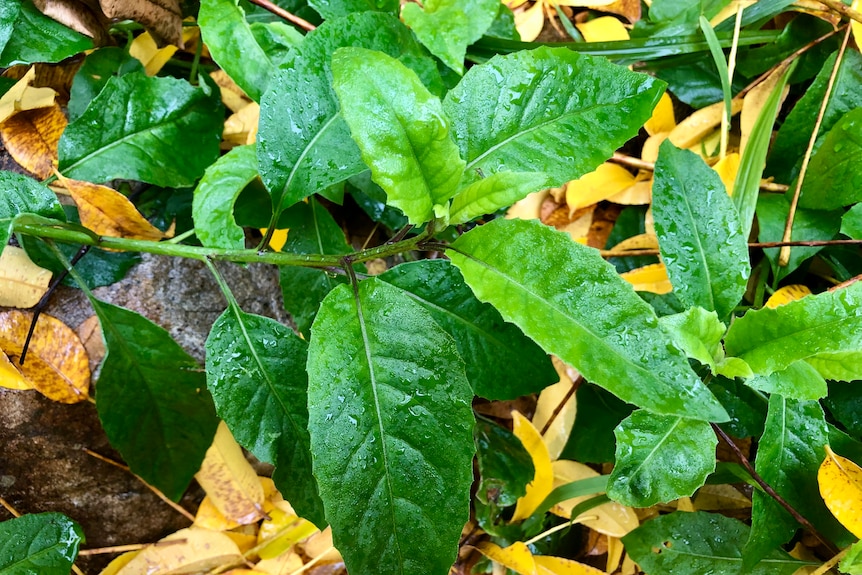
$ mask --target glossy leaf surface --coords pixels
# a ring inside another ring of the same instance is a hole
[[[671,342],[669,335],[660,327],[653,311],[595,251],[572,241],[568,235],[554,231],[535,221],[498,220],[469,231],[456,241],[448,254],[478,298],[495,306],[506,320],[516,324],[548,353],[556,355],[582,373],[586,379],[604,387],[622,399],[657,413],[722,422],[728,415],[690,368],[687,359]]]
[[[20,214],[36,214],[42,216],[65,221],[65,215],[54,193],[45,186],[28,177],[8,171],[0,171],[0,188],[3,192],[0,196],[0,253],[5,247],[11,235],[13,220]]]
[[[450,126],[439,99],[428,91],[415,73],[393,58],[382,53],[361,48],[343,48],[335,52],[332,59],[333,86],[341,105],[341,112],[360,151],[364,163],[370,167],[373,180],[387,193],[388,203],[401,210],[412,224],[420,225],[434,218],[448,216],[448,200],[455,194],[464,166],[457,147],[450,137]]]
[[[608,484],[608,496],[626,506],[645,507],[691,495],[704,484],[706,477],[715,469],[715,450],[717,439],[709,423],[680,417],[661,416],[638,409],[620,423],[614,431],[617,443],[615,465]]]
[[[217,157],[223,122],[223,110],[217,89],[203,80],[197,89],[185,81],[172,78],[148,77],[141,73],[131,73],[111,80],[77,120],[69,124],[60,140],[59,148],[60,170],[66,177],[98,183],[114,179],[131,179],[168,187],[190,186]]]
[[[477,497],[484,504],[492,503],[501,507],[514,505],[526,492],[526,486],[533,478],[535,471],[530,455],[512,432],[487,420],[478,419],[474,433],[481,481],[478,488]]]
[[[662,258],[678,298],[687,306],[698,306],[718,313],[719,318],[725,318],[740,301],[745,290],[749,273],[747,240],[742,234],[736,210],[717,173],[709,167],[694,153],[676,148],[666,140],[661,146],[655,169],[652,207]]]
[[[383,274],[378,278],[402,289],[429,312],[436,322],[453,337],[459,353],[466,363],[466,373],[475,394],[488,399],[511,399],[539,391],[559,379],[546,353],[515,326],[506,322],[493,307],[478,300],[467,285],[458,269],[445,260],[421,260],[399,265]]]
[[[776,393],[790,399],[803,400],[817,400],[827,395],[827,382],[817,369],[805,361],[800,360],[792,363],[784,369],[767,375],[760,375],[752,377],[746,380],[746,385],[757,390],[772,394]]]
[[[835,209],[857,203],[862,197],[862,171],[858,168],[862,160],[862,106],[843,115],[824,137],[817,153],[812,157],[799,201],[800,206],[822,210]]]
[[[59,62],[94,46],[91,39],[69,28],[40,12],[32,2],[19,0],[4,0],[4,5],[10,5],[3,11],[3,18],[0,22],[0,41],[7,30],[9,34],[0,51],[0,67],[8,67],[18,64],[29,64],[39,62]]]
[[[205,375],[198,365],[170,336],[165,330],[138,314],[120,307],[90,299],[101,324],[107,351],[97,384],[96,405],[102,425],[112,445],[120,452],[132,471],[173,499],[178,500],[199,468],[214,435],[218,422],[210,395],[206,390]]]
[[[778,549],[772,550],[756,568],[743,568],[742,549],[751,529],[740,521],[717,514],[702,512],[675,512],[648,521],[624,537],[623,542],[628,553],[647,573],[672,573],[682,575],[698,575],[704,573],[720,573],[728,575],[790,575],[805,564]]]
[[[269,318],[243,312],[233,303],[213,325],[206,343],[207,360],[206,365],[207,383],[219,417],[228,425],[237,441],[261,460],[289,470],[290,482],[275,482],[278,488],[301,516],[322,527],[326,524],[312,471],[308,424],[307,392],[308,378],[305,369],[308,345],[287,327]]]
[[[356,295],[349,286],[339,286],[326,297],[313,324],[308,363],[310,432],[315,474],[337,547],[344,556],[347,569],[356,573],[415,573],[446,574],[455,559],[461,529],[468,516],[473,454],[471,392],[453,341],[421,307],[397,289],[373,278],[360,283]]]
[[[84,535],[80,526],[69,518],[58,513],[43,513],[26,515],[0,523],[0,574],[5,575],[67,575],[77,555],[80,543],[84,541]]]
[[[381,12],[396,13],[400,4],[395,0],[311,0],[308,4],[312,7],[322,16],[327,20],[349,15],[354,13],[371,12]]]

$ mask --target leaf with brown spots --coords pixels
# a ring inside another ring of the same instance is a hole
[[[33,313],[14,310],[0,312],[0,349],[7,354],[15,367],[34,388],[50,399],[63,403],[76,403],[87,399],[90,376],[87,353],[75,332],[56,318],[43,314],[38,319],[29,347],[24,365],[18,363],[29,328],[33,317]]]
[[[11,246],[7,246],[0,255],[0,305],[4,306],[22,308],[30,308],[37,304],[48,289],[52,273],[32,262],[23,249]]]
[[[59,105],[55,102],[52,106],[20,112],[5,120],[0,126],[0,137],[9,154],[23,167],[32,173],[39,179],[45,179],[51,175],[58,160],[58,142],[68,122]]]
[[[182,14],[178,0],[99,0],[103,12],[108,18],[125,19],[131,19],[143,25],[150,33],[159,45],[173,44],[181,48],[183,47],[182,33]]]

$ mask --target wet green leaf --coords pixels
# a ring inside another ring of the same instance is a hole
[[[622,401],[600,387],[588,382],[582,382],[576,393],[577,415],[569,439],[560,456],[561,459],[567,459],[584,463],[602,463],[613,462],[616,442],[613,431],[633,410],[632,406]]]
[[[204,246],[231,249],[243,249],[245,245],[245,236],[241,227],[236,223],[234,215],[234,206],[240,194],[246,186],[258,177],[258,163],[255,145],[235,147],[207,168],[194,193],[193,212],[196,236]]]
[[[715,452],[717,438],[708,422],[672,416],[661,416],[642,410],[636,410],[614,430],[616,438],[616,452],[615,465],[609,479],[608,494],[611,499],[629,506],[645,507],[691,495],[704,484],[706,477],[715,470]]]
[[[582,373],[586,379],[607,389],[622,399],[657,413],[724,422],[727,414],[690,368],[684,354],[673,345],[669,335],[660,327],[653,311],[596,251],[571,241],[569,236],[532,221],[498,219],[470,231],[457,240],[448,254],[478,298],[495,306],[506,320],[516,324],[548,353],[556,355]]]
[[[862,239],[862,204],[856,204],[841,216],[841,225],[840,232],[852,239]]]
[[[326,21],[355,13],[370,12],[384,12],[392,14],[396,14],[400,5],[397,0],[310,0],[309,5],[315,9]]]
[[[259,102],[275,69],[268,55],[257,42],[245,17],[245,12],[238,4],[238,0],[201,0],[198,19],[201,35],[214,60],[252,100]]]
[[[0,5],[0,56],[11,37],[14,30],[14,25],[20,13],[21,7],[21,0],[11,0]]]
[[[822,210],[838,209],[862,201],[862,170],[859,165],[862,160],[862,106],[843,115],[824,136],[817,152],[811,158],[799,201],[801,207]]]
[[[716,375],[709,384],[709,388],[727,410],[731,420],[720,424],[721,428],[733,436],[739,438],[758,437],[762,434],[766,417],[768,398],[763,394],[752,389],[740,380]]]
[[[774,309],[751,310],[732,324],[725,340],[726,354],[744,359],[756,373],[765,375],[785,368],[797,360],[810,358],[823,354],[858,350],[862,344],[862,310],[859,300],[862,295],[862,285],[857,282],[839,290],[806,297],[786,304]]]
[[[302,43],[305,37],[295,28],[282,21],[266,22],[255,22],[250,25],[250,29],[256,41],[264,51],[275,67],[279,67],[290,58],[289,54],[292,49]]]
[[[497,15],[500,3],[496,0],[473,0],[465,2],[461,0],[427,0],[422,7],[413,3],[404,4],[401,17],[427,48],[448,66],[460,74],[464,74],[464,63],[467,47],[482,37],[494,21]]]
[[[841,426],[852,436],[856,438],[862,438],[862,386],[857,383],[833,382],[828,384],[829,394],[822,402],[830,413],[832,421],[836,421]]]
[[[717,173],[692,152],[675,148],[667,139],[661,146],[655,168],[652,208],[663,261],[677,297],[688,306],[698,306],[710,311],[716,311],[719,318],[726,318],[740,301],[745,290],[750,269],[746,236],[742,234],[737,212]]]
[[[94,51],[87,56],[73,79],[68,107],[70,121],[76,120],[85,110],[90,103],[101,91],[111,77],[123,75],[127,73],[143,71],[143,66],[139,60],[133,57],[125,50],[118,47],[107,46]]]
[[[437,217],[448,217],[448,201],[455,193],[465,164],[450,136],[450,124],[443,111],[440,100],[428,91],[414,72],[393,58],[379,52],[356,47],[339,49],[332,57],[333,87],[340,101],[342,114],[360,151],[364,163],[370,167],[373,180],[387,192],[387,203],[400,209],[412,224],[419,225]]]
[[[697,360],[701,363],[714,368],[716,361],[723,359],[723,349],[721,345],[721,340],[726,330],[725,326],[714,311],[709,312],[699,307],[692,307],[684,312],[659,318],[659,323],[670,333],[673,340],[689,357]]]
[[[96,405],[102,425],[113,447],[118,450],[133,472],[174,500],[178,500],[199,468],[204,456],[212,441],[218,422],[202,368],[163,329],[137,313],[94,299],[90,299],[100,321],[107,351],[97,384]]]
[[[8,171],[0,171],[0,188],[3,192],[0,196],[0,254],[8,242],[12,232],[13,220],[20,214],[34,214],[63,221],[65,221],[65,215],[54,193],[44,185],[28,177]]]
[[[99,183],[114,179],[131,179],[168,187],[192,186],[217,157],[223,124],[223,109],[217,87],[203,80],[197,88],[182,80],[164,77],[148,77],[141,72],[110,78],[105,87],[77,120],[69,124],[59,142],[59,169],[66,177]]]
[[[677,511],[648,521],[624,537],[623,543],[631,558],[649,574],[672,573],[679,575],[699,575],[705,573],[720,573],[724,575],[790,575],[806,564],[778,549],[771,549],[759,566],[752,568],[743,568],[742,548],[751,531],[749,527],[738,520],[716,514],[701,512],[681,512]]]
[[[360,283],[356,293],[348,286],[339,286],[326,297],[312,327],[308,361],[310,430],[314,467],[327,517],[333,527],[335,545],[343,554],[348,571],[355,573],[424,573],[446,575],[455,559],[461,529],[468,517],[470,487],[472,480],[473,437],[472,394],[454,343],[425,310],[396,288],[373,278]]]
[[[445,96],[444,109],[452,123],[453,136],[467,164],[460,190],[470,190],[467,199],[457,195],[452,207],[461,222],[509,205],[522,198],[527,186],[526,174],[534,174],[537,188],[560,185],[591,171],[612,154],[615,149],[631,138],[648,118],[663,89],[663,83],[641,74],[636,74],[601,59],[575,53],[566,48],[541,48],[493,58],[483,65],[471,67],[457,86]],[[487,193],[494,193],[496,197],[480,198],[469,186],[485,178],[493,178],[499,172],[520,172],[517,186],[507,194],[501,186],[488,187]],[[603,126],[600,135],[595,130],[596,124]]]
[[[28,64],[40,62],[58,62],[93,47],[91,39],[63,25],[40,12],[32,2],[19,0],[4,0],[3,12],[0,12],[0,67],[8,67],[20,64]]]
[[[792,363],[787,367],[779,371],[774,372],[768,375],[757,375],[746,380],[746,385],[757,390],[772,394],[776,393],[790,399],[803,400],[817,400],[827,395],[827,384],[823,376],[819,374],[817,370],[805,361],[800,360]]]
[[[401,264],[381,275],[379,279],[400,288],[427,310],[439,325],[453,337],[459,353],[466,362],[466,373],[475,394],[488,399],[510,399],[538,392],[559,379],[546,353],[516,327],[506,322],[493,307],[477,300],[456,267],[445,260],[421,260],[416,262]]]
[[[282,467],[286,481],[277,481],[276,485],[300,515],[321,527],[326,523],[312,470],[308,424],[307,396],[308,378],[306,372],[307,344],[287,327],[269,318],[242,312],[234,301],[214,324],[206,343],[207,360],[206,364],[207,384],[213,398],[218,416],[227,424],[238,443],[250,451],[260,460]]]
[[[476,496],[484,504],[494,504],[500,507],[506,507],[516,504],[518,498],[526,494],[526,486],[533,478],[535,471],[530,455],[511,431],[484,419],[478,419],[474,433],[480,475],[481,479]]]
[[[0,523],[0,575],[68,575],[77,556],[80,543],[84,541],[84,535],[80,526],[69,518],[59,513],[41,513],[25,515]]]

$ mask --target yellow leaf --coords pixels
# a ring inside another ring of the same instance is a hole
[[[240,552],[244,554],[255,548],[257,541],[257,535],[253,533],[245,533],[234,531],[225,531],[224,533],[236,544]],[[248,526],[254,528],[257,526]]]
[[[45,179],[52,174],[58,158],[58,146],[59,140],[68,123],[59,105],[55,103],[51,106],[20,112],[0,123],[0,136],[7,151],[20,165],[32,173],[39,179]]]
[[[216,531],[226,531],[240,527],[240,523],[228,518],[217,508],[209,494],[203,498],[200,504],[195,515],[194,525],[201,528]]]
[[[165,238],[166,234],[148,222],[124,195],[108,187],[91,183],[68,179],[57,173],[58,177],[63,186],[69,191],[77,206],[82,225],[100,235],[156,241]]]
[[[744,96],[742,110],[740,116],[740,136],[739,153],[743,154],[754,127],[755,122],[767,100],[785,73],[788,63],[774,70],[765,80],[754,87]],[[781,96],[782,103],[789,92],[790,86],[786,85]]]
[[[577,7],[585,7],[598,8],[609,5],[614,3],[615,0],[556,0],[555,3],[562,6]],[[547,2],[549,0],[543,0]]]
[[[630,38],[628,31],[623,25],[621,21],[614,17],[610,16],[604,16],[581,23],[577,23],[576,26],[586,42],[601,42],[627,40]]]
[[[593,171],[576,180],[569,182],[566,186],[566,202],[569,207],[570,214],[574,213],[577,209],[595,204],[612,196],[634,184],[635,180],[634,176],[622,166],[609,162],[605,162]]]
[[[851,20],[851,28],[853,36],[857,46],[862,46],[862,24],[854,20]],[[862,0],[854,0],[851,6],[852,9],[858,12],[862,11]]]
[[[663,132],[670,132],[676,125],[672,101],[668,93],[665,92],[654,109],[650,118],[644,125],[645,129],[650,136]]]
[[[53,106],[56,93],[53,89],[47,87],[35,88],[31,85],[36,76],[35,67],[31,67],[24,76],[13,85],[0,99],[0,123],[4,122],[9,118],[21,111]]]
[[[506,219],[520,219],[527,220],[540,218],[541,212],[541,207],[545,199],[549,197],[550,193],[547,189],[529,194],[521,200],[512,205],[508,210],[506,214]]]
[[[27,390],[34,389],[33,385],[23,377],[21,373],[12,363],[6,354],[0,349],[0,387],[4,387],[8,389],[19,390]]]
[[[653,182],[651,178],[643,181],[637,181],[627,188],[607,198],[608,201],[616,204],[627,205],[646,205],[651,203],[651,190]]]
[[[290,575],[303,567],[303,559],[296,553],[291,551],[283,554],[275,558],[269,559],[264,559],[258,562],[255,566],[255,571],[266,573],[270,575]]]
[[[224,422],[220,422],[212,445],[207,451],[200,469],[195,477],[215,505],[225,517],[241,524],[247,524],[255,522],[264,516],[262,509],[264,498],[263,490],[256,474]]]
[[[604,575],[604,572],[596,568],[568,559],[550,556],[535,556],[534,558],[538,575]]]
[[[115,575],[141,552],[139,551],[130,551],[119,556],[114,559],[101,571],[100,575]]]
[[[294,544],[312,535],[318,530],[312,523],[293,514],[287,513],[279,509],[274,509],[269,513],[270,518],[263,521],[258,532],[258,543],[260,547],[258,553],[261,558],[274,558],[280,555]]]
[[[90,379],[90,372],[87,354],[80,340],[73,330],[54,317],[44,314],[40,315],[31,339],[24,365],[17,364],[33,317],[33,313],[14,310],[0,312],[0,349],[7,354],[15,367],[33,387],[48,398],[61,403],[75,403],[86,400]]]
[[[694,508],[696,510],[716,511],[738,509],[746,509],[752,506],[751,500],[731,485],[722,484],[724,485],[705,485],[698,490],[693,500]]]
[[[502,548],[492,542],[482,542],[476,547],[480,552],[493,561],[521,575],[600,575],[604,572],[595,568],[566,559],[548,556],[533,556],[528,547],[522,542],[516,542],[508,547]]]
[[[581,517],[596,517],[592,519],[579,520],[578,522],[602,534],[612,537],[622,537],[639,526],[639,522],[634,510],[615,502],[608,502],[582,513]],[[554,478],[554,488],[579,480],[599,476],[598,472],[581,463],[565,460],[561,460],[553,462]],[[553,514],[572,520],[571,513],[574,507],[582,502],[595,496],[587,495],[567,500],[556,505],[550,510]]]
[[[764,306],[768,308],[776,308],[780,306],[802,298],[812,293],[807,286],[800,284],[792,284],[781,287],[771,295],[765,303]]]
[[[288,229],[276,229],[269,241],[269,247],[278,253],[282,250],[287,240],[289,231]],[[265,236],[268,230],[265,228],[260,229],[261,234]]]
[[[544,8],[542,2],[536,2],[533,6],[527,9],[516,11],[514,15],[515,25],[522,41],[526,42],[530,42],[536,39],[541,32],[544,24]]]
[[[606,566],[606,571],[609,573],[614,573],[622,560],[624,552],[624,546],[620,539],[616,537],[608,537],[608,554]]]
[[[719,125],[725,110],[724,102],[718,102],[709,106],[699,109],[677,124],[670,133],[668,137],[673,144],[679,148],[688,148],[695,145]],[[733,114],[738,113],[742,107],[742,99],[735,98],[731,101]]]
[[[857,537],[862,537],[862,491],[862,469],[853,461],[835,454],[827,444],[826,449],[827,455],[820,467],[818,473],[818,482],[821,495],[826,505],[838,521],[846,528]]]
[[[672,286],[666,272],[666,269],[663,263],[652,264],[621,274],[621,277],[633,285],[634,289],[638,291],[644,291],[659,294],[664,294],[672,291]]]
[[[173,45],[167,45],[160,49],[149,32],[144,32],[133,41],[129,47],[129,54],[140,61],[144,67],[145,71],[148,76],[153,76],[158,73],[174,54],[177,50],[177,46]]]
[[[716,163],[712,168],[718,174],[722,181],[728,194],[732,196],[734,183],[740,164],[740,155],[737,153],[730,153]]]
[[[183,541],[175,544],[146,547],[124,567],[118,571],[117,575],[163,575],[186,574],[204,572],[224,564],[242,561],[242,556],[236,544],[225,534],[192,527],[175,532],[160,541]]]
[[[29,308],[35,306],[47,291],[52,273],[32,262],[23,249],[7,245],[0,256],[0,306],[23,308]]]
[[[680,497],[676,502],[677,511],[692,512],[696,510],[692,502],[690,497]]]
[[[646,162],[655,163],[658,157],[658,153],[660,146],[669,136],[670,132],[660,132],[648,137],[645,141],[641,153],[641,159]]]
[[[577,409],[576,394],[572,393],[573,381],[567,372],[567,367],[554,357],[554,364],[561,381],[544,389],[539,395],[532,423],[538,429],[543,429],[552,416],[560,406],[563,400],[568,397],[548,429],[543,435],[543,440],[547,448],[551,460],[556,460],[560,455],[567,442],[574,423]]]
[[[320,556],[319,562],[330,563],[341,562],[343,559],[339,551],[333,547],[333,543],[331,527],[327,526],[325,529],[314,534],[300,544],[301,549],[305,555],[312,559],[316,559]]]
[[[533,480],[526,486],[526,494],[517,501],[515,511],[510,522],[522,521],[530,516],[553,489],[553,471],[549,454],[540,434],[530,421],[519,412],[512,412],[513,420],[513,433],[520,440],[531,457],[535,468],[535,474]]]
[[[225,106],[232,112],[237,112],[251,102],[251,100],[226,72],[220,69],[210,73],[210,77],[214,80],[219,87],[222,101]]]
[[[612,249],[612,251],[621,251],[641,249],[658,249],[659,245],[657,237],[654,233],[646,233],[633,236],[615,245]]]
[[[223,148],[229,148],[240,145],[254,144],[256,137],[258,126],[260,110],[260,106],[255,102],[251,102],[230,116],[225,122],[222,135],[223,143]]]

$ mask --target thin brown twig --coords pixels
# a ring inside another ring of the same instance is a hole
[[[141,550],[150,547],[161,547],[187,543],[187,539],[173,539],[171,540],[161,541],[153,543],[141,544],[131,544],[105,547],[79,550],[78,556],[86,556],[104,554],[122,553]]]
[[[80,569],[77,565],[73,563],[71,567],[71,570],[77,575],[86,575],[84,571]]]
[[[583,376],[579,375],[572,383],[569,389],[562,399],[551,414],[547,422],[543,426],[540,432],[540,435],[544,435],[548,430],[552,424],[559,415],[566,404],[570,400],[584,380]]]
[[[176,511],[188,519],[192,524],[196,518],[187,510],[170,499],[158,489],[147,482],[142,478],[131,471],[129,467],[95,452],[87,448],[83,448],[84,452],[98,459],[128,472],[140,481],[158,497]]]
[[[0,505],[16,518],[21,517],[21,513],[20,513],[10,504],[4,499],[0,496]]]
[[[278,16],[287,20],[308,31],[315,30],[316,26],[273,3],[268,0],[251,0],[249,1],[265,9]]]
[[[802,163],[790,205],[783,235],[783,242],[791,239],[793,225],[801,191],[808,167],[832,91],[850,36],[851,27],[847,26],[844,37],[827,84],[823,99]],[[783,267],[788,265],[790,256],[790,246],[786,246],[781,249],[778,260],[778,265]]]
[[[755,482],[774,500],[792,516],[797,522],[811,533],[822,544],[834,554],[838,553],[838,549],[827,539],[804,517],[774,490],[756,471],[748,459],[728,435],[715,423],[711,423],[713,430],[730,448],[741,464],[746,470]]]
[[[831,9],[857,22],[862,23],[862,13],[844,4],[839,0],[818,0],[823,4],[827,6]]]

